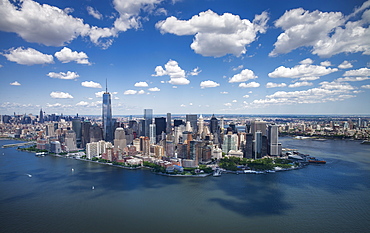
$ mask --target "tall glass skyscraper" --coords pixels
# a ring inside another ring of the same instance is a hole
[[[150,124],[154,123],[153,122],[153,109],[144,109],[144,115],[145,125],[144,129],[145,131],[145,136],[148,137],[150,136],[149,129]]]
[[[113,124],[112,117],[111,100],[111,96],[109,92],[108,93],[107,88],[106,86],[106,91],[103,95],[102,113],[103,127],[103,136],[105,141],[109,142],[113,142]]]

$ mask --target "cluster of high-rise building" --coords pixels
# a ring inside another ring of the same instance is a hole
[[[173,118],[171,113],[167,113],[165,117],[154,117],[152,109],[144,109],[144,114],[142,118],[131,118],[125,121],[118,121],[112,117],[111,96],[107,89],[103,96],[101,121],[77,116],[73,117],[47,115],[41,109],[39,117],[25,117],[4,119],[9,122],[14,121],[21,124],[25,122],[34,126],[33,134],[28,134],[32,130],[19,129],[15,137],[20,137],[25,134],[32,138],[37,140],[37,148],[48,150],[53,153],[68,152],[86,150],[87,158],[102,158],[110,161],[125,162],[136,158],[144,160],[150,158],[160,162],[170,161],[178,166],[180,160],[182,166],[196,167],[199,163],[207,163],[215,159],[219,159],[223,156],[236,156],[248,158],[260,158],[266,155],[277,156],[281,154],[281,145],[278,141],[278,126],[274,124],[269,124],[261,120],[254,120],[247,122],[241,127],[229,120],[217,119],[215,115],[205,119],[202,115],[189,114],[184,117],[177,117]]]
[[[339,116],[335,117],[331,117],[304,117],[288,118],[283,120],[286,122],[281,122],[279,129],[279,133],[286,135],[312,136],[341,139],[344,138],[349,138],[362,140],[366,140],[370,138],[369,117],[345,117]]]
[[[224,156],[236,156],[246,158],[261,158],[267,155],[272,156],[280,156],[282,152],[282,146],[279,142],[279,133],[298,133],[302,132],[306,135],[329,134],[357,135],[357,137],[368,137],[369,130],[367,120],[360,118],[356,121],[339,119],[334,119],[324,122],[320,119],[299,120],[298,118],[288,120],[283,118],[275,119],[264,119],[246,118],[242,119],[218,118],[214,115],[205,118],[201,115],[191,114],[173,117],[170,112],[163,116],[154,117],[152,109],[144,109],[143,117],[128,118],[122,121],[113,118],[112,111],[111,96],[107,89],[103,95],[102,112],[101,118],[73,117],[53,114],[49,115],[41,110],[39,116],[25,115],[1,116],[0,133],[4,136],[37,140],[37,148],[48,150],[53,153],[70,152],[85,150],[87,159],[100,158],[114,162],[123,162],[133,164],[137,164],[144,160],[153,161],[163,164],[169,164],[193,167],[201,163],[206,163]]]

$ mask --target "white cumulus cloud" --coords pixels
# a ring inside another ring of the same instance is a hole
[[[3,53],[1,54],[7,58],[7,60],[18,63],[18,64],[27,65],[43,64],[54,63],[54,60],[52,55],[44,54],[32,48],[29,48],[25,49],[21,47],[16,48],[16,49],[12,48],[7,51],[9,53]]]
[[[98,98],[102,98],[103,94],[105,93],[105,91],[102,91],[95,93],[95,96]]]
[[[362,85],[361,88],[368,89],[370,89],[370,85]]]
[[[240,72],[240,73],[235,75],[231,78],[229,79],[229,83],[241,82],[245,82],[249,80],[258,78],[259,77],[255,75],[253,71],[248,69],[245,69]]]
[[[69,15],[71,12],[70,7],[65,11],[57,7],[46,4],[41,4],[31,0],[26,0],[17,2],[5,0],[2,0],[0,11],[2,18],[0,21],[0,30],[8,32],[14,32],[26,41],[43,44],[47,46],[62,46],[70,42],[79,36],[86,37],[87,35],[94,44],[105,44],[100,40],[103,38],[117,36],[117,30],[113,28],[101,28],[84,23],[82,19]]]
[[[69,98],[73,98],[73,96],[68,93],[62,92],[51,92],[50,95],[52,98],[64,99]]]
[[[342,62],[338,67],[338,68],[343,69],[348,69],[353,67],[353,65],[348,61],[346,60]]]
[[[85,101],[81,101],[76,104],[78,106],[85,106],[89,105],[89,103]]]
[[[251,96],[247,95],[244,95],[243,98],[249,98]]]
[[[92,88],[102,88],[101,84],[91,81],[85,81],[81,83],[82,86]]]
[[[303,60],[298,63],[305,65],[309,65],[313,63],[313,60],[311,58],[307,58]]]
[[[79,64],[85,64],[89,65],[91,64],[88,59],[88,56],[83,52],[72,51],[70,48],[64,47],[64,48],[60,50],[61,51],[55,53],[55,57],[60,61],[63,63],[67,63],[73,61],[74,61]]]
[[[274,78],[301,78],[301,80],[314,80],[319,78],[316,78],[322,76],[335,72],[339,70],[336,68],[329,68],[324,66],[312,65],[307,63],[305,64],[297,65],[291,68],[281,66],[277,68],[272,72],[268,74],[269,77]]]
[[[10,85],[16,86],[20,86],[21,84],[17,81],[13,81],[15,82],[10,83]]]
[[[220,86],[220,84],[215,82],[211,80],[206,80],[208,81],[202,81],[200,84],[200,86],[202,89],[207,88]]]
[[[244,88],[255,88],[260,86],[260,84],[256,82],[251,82],[249,83],[241,83],[240,82],[239,87]]]
[[[339,78],[335,80],[338,82],[346,82],[350,81],[348,82],[358,81],[362,81],[370,79],[370,77],[362,76],[364,77],[349,77]]]
[[[86,6],[88,7],[86,8],[88,12],[88,14],[92,16],[97,19],[102,19],[103,15],[97,10],[90,6]]]
[[[113,4],[115,9],[119,12],[119,17],[115,20],[114,25],[115,29],[121,31],[126,31],[132,28],[137,29],[141,27],[141,21],[143,17],[139,16],[141,12],[154,13],[164,13],[164,11],[159,9],[155,12],[156,8],[163,0],[113,0]]]
[[[162,66],[157,66],[155,69],[156,74],[151,75],[154,76],[162,76],[167,75],[171,78],[170,79],[169,83],[173,85],[186,85],[190,83],[190,79],[189,81],[186,77],[186,72],[179,66],[177,61],[171,60],[170,60],[164,65],[164,69]]]
[[[138,82],[133,85],[136,87],[148,87],[148,86],[147,82]]]
[[[200,12],[199,15],[194,15],[190,20],[180,20],[173,16],[169,17],[165,20],[161,21],[156,24],[156,28],[159,29],[162,34],[167,33],[171,33],[179,36],[190,35],[194,35],[193,43],[190,46],[196,53],[205,56],[221,57],[227,54],[232,54],[236,56],[239,56],[246,53],[246,46],[256,40],[258,33],[265,33],[267,27],[266,25],[269,18],[267,13],[265,11],[260,15],[256,15],[252,22],[247,19],[241,19],[238,15],[234,15],[230,13],[224,13],[223,15],[219,15],[211,10]]]
[[[155,92],[157,92],[161,90],[157,87],[152,87],[154,88],[149,88],[148,91]]]
[[[370,76],[370,69],[368,68],[362,68],[355,70],[351,70],[347,71],[342,75],[344,76]]]
[[[190,72],[190,74],[191,76],[195,76],[199,74],[201,71],[199,68],[199,67],[195,68]]]
[[[301,82],[297,82],[293,84],[291,84],[287,87],[292,88],[293,88],[305,86],[312,86],[313,84],[313,83],[305,81]]]
[[[126,90],[124,93],[124,95],[133,95],[137,93],[137,91],[135,90]]]
[[[329,61],[324,61],[319,64],[322,66],[327,66],[325,67],[332,66],[331,62]]]
[[[266,88],[272,88],[279,87],[283,87],[288,86],[284,83],[275,83],[269,82],[266,84]]]
[[[75,72],[67,71],[67,73],[63,72],[56,73],[54,72],[50,72],[46,75],[52,78],[65,79],[69,79],[69,80],[78,78],[80,76]]]
[[[312,12],[299,8],[287,11],[275,22],[275,26],[283,29],[284,32],[279,35],[274,45],[275,47],[269,55],[274,56],[281,54],[287,53],[300,47],[312,47],[312,54],[316,54],[322,57],[330,57],[336,54],[343,53],[354,53],[361,52],[366,55],[370,55],[370,40],[367,39],[370,37],[369,19],[370,11],[366,10],[370,7],[369,0],[347,17],[340,12],[323,12],[316,10]],[[356,21],[350,19],[361,12],[364,11],[362,18]]]

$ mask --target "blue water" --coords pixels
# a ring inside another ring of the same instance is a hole
[[[326,165],[312,165],[299,170],[260,175],[251,174],[243,175],[224,174],[220,177],[194,178],[166,177],[153,174],[146,170],[127,170],[110,166],[50,156],[35,157],[33,153],[21,152],[14,148],[0,149],[0,232],[368,232],[370,228],[370,145],[362,145],[357,141],[332,141],[297,140],[287,137],[280,139],[284,147],[295,148],[302,152],[328,161]],[[0,141],[0,145],[11,143],[13,141]]]

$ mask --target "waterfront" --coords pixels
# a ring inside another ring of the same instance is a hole
[[[244,175],[224,174],[220,177],[190,178],[158,176],[147,170],[129,170],[71,159],[48,156],[39,158],[30,153],[18,151],[14,148],[0,149],[0,210],[0,219],[3,232],[172,232],[224,232],[229,231],[240,232],[365,232],[370,228],[368,207],[370,200],[370,145],[361,145],[359,141],[332,140],[318,141],[309,139],[301,140],[283,137],[279,140],[285,147],[298,149],[302,153],[308,154],[327,161],[327,165],[311,165],[299,170],[261,175]],[[0,141],[1,145],[11,143],[13,141]]]

